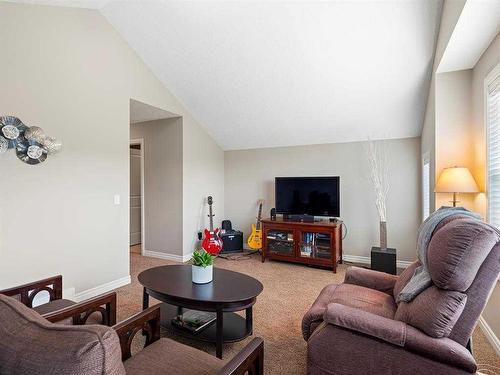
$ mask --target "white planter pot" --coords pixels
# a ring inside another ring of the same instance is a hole
[[[198,284],[205,284],[211,282],[213,279],[213,265],[205,267],[196,266],[192,265],[192,282]]]

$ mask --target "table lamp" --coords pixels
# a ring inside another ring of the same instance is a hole
[[[478,186],[468,168],[464,167],[455,167],[444,168],[439,177],[435,187],[435,192],[442,193],[453,193],[453,200],[451,201],[454,207],[456,207],[457,199],[457,193],[475,193],[479,192]]]

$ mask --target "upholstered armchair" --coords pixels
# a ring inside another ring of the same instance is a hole
[[[100,325],[75,325],[53,324],[36,312],[10,297],[0,295],[0,374],[7,375],[42,374],[75,375],[122,375],[126,374],[141,375],[179,375],[213,375],[263,375],[263,340],[256,337],[232,359],[226,363],[219,359],[204,352],[165,338],[160,338],[160,309],[158,305],[147,309],[112,327]],[[131,356],[132,341],[136,334],[145,334],[145,347],[136,354]]]
[[[409,302],[396,303],[396,297],[412,276],[419,263],[415,261],[399,277],[375,271],[354,267],[348,268],[344,283],[327,285],[302,320],[303,335],[308,347],[307,369],[309,375],[330,374],[358,374],[362,373],[379,374],[473,374],[476,370],[476,362],[467,347],[478,319],[497,281],[500,271],[500,240],[496,230],[482,222],[461,216],[445,220],[436,228],[428,248],[427,261],[433,284]]]
[[[63,284],[62,275],[55,276],[3,290],[0,290],[0,294],[15,298],[28,307],[33,309],[51,322],[57,322],[67,324],[81,325],[86,324],[101,324],[111,326],[116,323],[116,293],[112,292],[106,293],[86,300],[78,303],[67,299],[62,299]],[[43,291],[47,292],[49,296],[49,301],[38,306],[34,306],[34,301],[37,295]]]

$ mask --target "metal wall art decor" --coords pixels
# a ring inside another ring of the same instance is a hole
[[[28,164],[33,165],[41,163],[46,160],[48,155],[55,154],[61,150],[63,144],[54,138],[47,136],[41,128],[36,126],[28,127],[18,118],[13,116],[0,116],[0,154],[6,153],[8,149],[15,149],[18,158],[22,161]]]

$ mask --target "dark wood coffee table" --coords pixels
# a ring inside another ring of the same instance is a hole
[[[214,267],[214,277],[212,282],[207,284],[192,284],[191,265],[169,265],[152,268],[139,273],[138,280],[143,286],[143,309],[149,308],[149,295],[162,302],[162,324],[181,335],[198,340],[216,343],[216,356],[222,359],[223,343],[240,341],[253,333],[253,326],[252,307],[256,301],[256,297],[262,292],[263,286],[258,280],[244,274]],[[200,332],[195,334],[171,324],[171,319],[182,312],[182,308],[203,311],[216,312],[217,321]],[[234,312],[246,310],[245,319]]]

